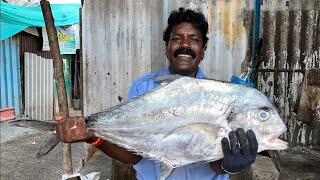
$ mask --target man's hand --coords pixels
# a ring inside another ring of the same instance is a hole
[[[95,139],[95,138],[92,133],[90,133],[87,129],[85,125],[85,121],[83,117],[72,117],[64,119],[61,115],[56,115],[54,118],[58,123],[56,127],[56,132],[60,140],[60,141],[68,143],[78,142],[85,141],[93,141],[90,139]]]
[[[228,173],[237,173],[245,169],[251,165],[255,160],[257,155],[258,145],[255,134],[252,130],[248,130],[246,134],[244,130],[240,128],[235,131],[232,131],[229,133],[230,145],[229,147],[229,142],[227,138],[225,137],[221,140],[222,145],[222,149],[224,154],[224,158],[221,163],[221,165],[222,169]]]

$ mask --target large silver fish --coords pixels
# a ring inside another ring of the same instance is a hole
[[[128,100],[120,104],[105,111],[94,114],[86,118],[88,128],[95,133],[96,136],[118,145],[139,155],[153,159],[159,162],[162,166],[162,171],[160,179],[165,179],[172,171],[175,168],[196,162],[209,162],[218,160],[223,158],[223,154],[221,146],[221,139],[228,136],[229,132],[238,128],[242,128],[246,131],[251,129],[255,132],[258,142],[258,152],[265,150],[282,150],[287,148],[287,143],[277,138],[286,131],[286,127],[276,108],[273,104],[264,94],[257,90],[248,86],[212,80],[198,79],[187,77],[164,76],[154,80],[161,80],[172,79],[170,82],[155,89],[134,99]]]

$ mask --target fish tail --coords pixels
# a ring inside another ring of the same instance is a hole
[[[42,143],[37,153],[36,158],[40,158],[44,156],[50,152],[60,141],[56,133],[54,132],[53,132],[46,136],[46,137]]]
[[[21,119],[17,120],[9,122],[9,125],[20,127],[29,128],[42,131],[50,131],[50,132],[46,137],[42,143],[37,153],[36,158],[40,158],[43,156],[44,156],[50,152],[60,141],[56,133],[55,132],[55,127],[57,123],[58,122],[52,121],[44,121],[28,119]]]
[[[56,121],[45,121],[29,119],[19,119],[17,120],[16,120],[9,122],[9,125],[19,127],[29,128],[42,131],[55,131],[55,127],[57,123]]]

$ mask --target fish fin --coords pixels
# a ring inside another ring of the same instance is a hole
[[[36,158],[42,158],[40,157],[44,156],[50,152],[60,141],[56,133],[52,132],[48,134],[44,140],[41,145],[37,153]]]
[[[160,180],[164,180],[171,174],[174,169],[173,167],[167,164],[163,163],[160,164],[160,171],[161,169],[160,176],[158,179]]]
[[[10,125],[18,127],[30,128],[32,129],[44,131],[54,131],[56,126],[57,122],[53,121],[44,121],[28,119],[20,119],[18,120],[10,121],[9,124]]]
[[[175,81],[175,80],[180,78],[181,76],[182,78],[182,75],[176,74],[170,74],[168,75],[162,75],[151,78],[150,79],[155,81],[161,84],[161,85],[165,85],[170,83],[171,82]]]
[[[84,118],[86,123],[89,127],[93,124],[95,123],[95,118],[96,120],[98,116],[103,116],[103,114],[108,113],[115,110],[120,108],[132,102],[134,102],[139,99],[143,99],[145,95],[146,96],[162,88],[166,85],[183,76],[179,75],[175,74],[177,75],[162,75],[147,79],[147,80],[144,81],[151,80],[153,80],[159,83],[160,83],[160,85],[136,97],[130,98],[132,99],[127,99],[123,101],[117,105],[113,106],[109,108],[96,113],[94,113]],[[145,82],[143,81],[142,81],[138,83]]]
[[[221,129],[221,127],[213,124],[207,123],[203,123],[199,122],[201,123],[192,123],[181,126],[178,127],[174,129],[165,135],[164,138],[166,138],[173,134],[174,134],[185,131],[192,131],[197,133],[198,134],[202,134],[200,135],[206,136],[207,131],[208,132],[213,135],[214,135],[215,139],[217,137],[219,132]]]

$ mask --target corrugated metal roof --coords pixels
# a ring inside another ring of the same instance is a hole
[[[47,59],[52,59],[52,55],[50,51],[42,51],[42,38],[40,37],[34,36],[24,32],[21,32],[16,35],[18,37],[19,41],[19,55],[21,67],[20,69],[21,77],[24,77],[24,53],[27,52],[33,53],[37,54],[37,55]],[[22,110],[24,113],[25,95],[24,89],[25,91],[24,84],[24,78],[21,79],[22,93]]]
[[[52,120],[53,114],[53,106],[54,102],[53,97],[53,64],[52,59],[46,59],[36,55],[32,53],[24,53],[25,61],[24,59],[25,70],[25,74],[24,78],[25,86],[24,85],[25,93],[25,113],[24,111],[25,116],[32,119],[47,120]]]
[[[0,89],[1,93],[0,108],[9,107],[14,107],[16,116],[21,116],[21,94],[20,77],[20,73],[19,52],[18,41],[16,37],[11,37],[7,39],[2,41],[1,40],[0,61],[0,85],[1,83]]]
[[[295,0],[293,1],[264,1],[262,8],[262,23],[261,25],[263,42],[262,53],[262,64],[259,68],[268,69],[290,69],[297,70],[309,68],[320,68],[320,18],[319,14],[320,6],[320,0],[315,0],[303,1]],[[279,108],[287,124],[288,131],[285,137],[292,146],[301,145],[317,144],[320,140],[319,135],[320,129],[319,125],[313,127],[296,119],[296,113],[293,111],[298,102],[297,100],[302,79],[304,75],[298,72],[280,73],[266,72],[260,73],[259,80],[260,84],[259,86]],[[320,121],[319,119],[314,121]]]

